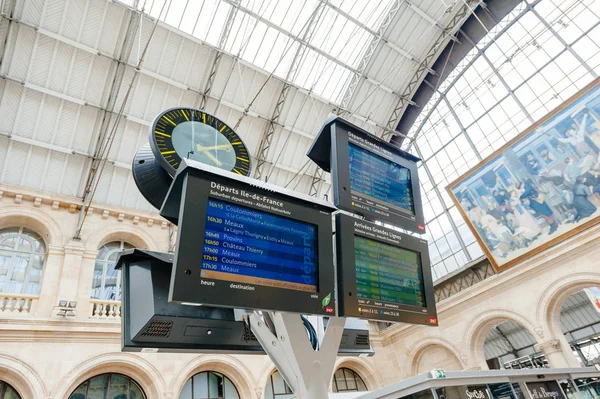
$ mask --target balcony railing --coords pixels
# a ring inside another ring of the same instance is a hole
[[[39,296],[35,295],[19,294],[0,293],[0,315],[6,315],[27,314],[31,312],[34,304],[38,300]]]
[[[102,300],[96,299],[90,299],[91,309],[91,313],[90,317],[96,319],[111,319],[120,320],[121,316],[121,301]]]

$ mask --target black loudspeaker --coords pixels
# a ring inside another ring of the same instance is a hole
[[[138,150],[134,157],[132,164],[132,171],[135,183],[146,200],[159,211],[167,194],[173,179],[160,165],[157,161],[148,143]]]
[[[133,352],[187,352],[241,354],[264,354],[264,351],[244,321],[236,321],[233,309],[183,305],[167,301],[169,290],[172,265],[172,254],[133,249],[121,253],[116,267],[122,269],[122,350]]]

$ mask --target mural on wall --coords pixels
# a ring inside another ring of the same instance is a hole
[[[451,184],[446,188],[497,272],[503,270],[548,248],[600,221],[600,78],[589,85]]]
[[[598,313],[600,313],[600,287],[592,287],[584,289],[584,290],[590,301]]]

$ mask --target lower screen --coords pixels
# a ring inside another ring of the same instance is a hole
[[[208,199],[201,276],[212,279],[310,292],[317,292],[317,274],[316,227],[310,224],[299,222],[286,218],[225,202]]]
[[[422,278],[422,270],[419,253],[359,236],[354,236],[354,242],[357,284],[357,296],[360,298],[397,304],[425,307],[424,289]]]

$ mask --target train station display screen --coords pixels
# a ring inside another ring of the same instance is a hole
[[[371,221],[379,221],[421,234],[425,233],[425,227],[419,187],[418,173],[416,163],[419,159],[350,124],[336,123],[332,126],[331,139],[331,166],[334,203],[338,208],[361,216]]]
[[[351,190],[360,194],[367,198],[384,202],[397,208],[401,211],[414,215],[415,211],[411,179],[411,171],[407,168],[397,164],[363,149],[353,144],[349,144],[349,153],[350,175]]]
[[[336,314],[335,279],[332,238],[332,213],[336,210],[331,204],[226,171],[190,161],[194,168],[188,167],[178,172],[160,214],[178,225],[178,236],[168,301],[210,306],[279,311],[331,316]]]
[[[317,235],[315,226],[218,200],[209,199],[206,216],[201,277],[205,278],[309,292],[317,292]]]
[[[357,295],[359,304],[373,301],[384,302],[391,304],[425,307],[425,300],[421,260],[420,254],[414,251],[384,243],[379,241],[357,235],[354,235],[354,246],[356,269],[356,275]]]
[[[402,322],[430,325],[437,325],[437,317],[433,292],[433,285],[426,241],[370,222],[346,215],[338,214],[336,218],[336,240],[338,263],[338,285],[339,293],[338,304],[340,316],[355,317],[379,321]]]

